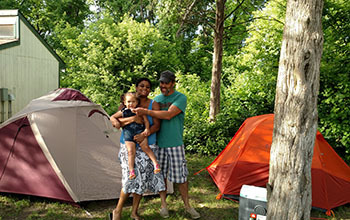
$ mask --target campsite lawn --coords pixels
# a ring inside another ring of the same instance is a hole
[[[46,199],[35,197],[0,193],[0,220],[55,220],[59,219],[66,220],[74,220],[92,219],[97,220],[108,219],[108,214],[115,206],[117,200],[86,202],[81,204],[81,207],[75,207],[68,204],[61,203]],[[191,203],[202,215],[201,219],[210,220],[227,220],[238,219],[238,214],[239,204],[233,201],[223,199],[221,200],[216,200],[216,196],[219,192],[208,173],[204,171],[195,176],[193,174],[210,164],[216,158],[212,156],[207,157],[194,154],[188,154],[187,157],[190,175],[189,176]],[[142,199],[139,212],[143,218],[147,220],[162,219],[159,215],[160,200],[158,196],[147,196]],[[180,194],[176,189],[174,194],[168,196],[168,201],[170,212],[170,216],[169,220],[183,220],[191,218],[185,214]],[[328,217],[322,212],[312,210],[311,217],[319,219],[350,219],[350,205],[346,205],[335,209],[335,217]],[[124,208],[123,219],[130,219],[131,205],[131,200],[130,198]]]

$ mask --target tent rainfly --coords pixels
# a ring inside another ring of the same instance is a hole
[[[270,149],[272,141],[274,118],[274,114],[267,114],[246,119],[232,139],[221,153],[217,157],[206,169],[218,187],[222,196],[239,196],[242,185],[251,185],[261,187],[266,187],[269,175],[269,171]],[[326,210],[329,215],[330,210],[334,208],[345,204],[350,203],[350,167],[343,161],[326,141],[320,132],[317,132],[314,148],[311,171],[312,175],[312,206]]]
[[[94,103],[77,90],[63,88],[56,90],[44,96],[33,100],[20,112],[0,125],[0,192],[4,192],[31,195],[56,199],[73,203],[92,200],[100,200],[118,198],[121,188],[121,170],[117,155],[119,148],[119,132],[111,132],[113,128],[105,111],[98,105]]]

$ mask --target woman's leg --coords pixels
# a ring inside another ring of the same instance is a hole
[[[141,217],[138,214],[138,210],[139,206],[142,196],[143,195],[135,194],[134,192],[133,197],[133,202],[132,207],[131,218],[135,219],[139,219]]]
[[[128,163],[130,175],[129,176],[130,180],[131,179],[135,178],[134,169],[135,158],[136,150],[136,144],[134,142],[130,141],[125,141],[125,143],[128,153]]]
[[[155,168],[155,173],[159,173],[160,171],[159,163],[158,162],[156,157],[154,153],[149,146],[147,140],[147,138],[145,138],[140,144],[141,149],[146,153],[153,163]]]
[[[113,211],[113,220],[120,220],[121,218],[121,217],[123,206],[125,202],[129,196],[131,194],[127,193],[124,193],[123,190],[121,190],[119,199],[116,207]]]

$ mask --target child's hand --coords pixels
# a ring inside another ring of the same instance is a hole
[[[143,132],[143,135],[147,137],[151,134],[150,131],[151,130],[146,128]]]

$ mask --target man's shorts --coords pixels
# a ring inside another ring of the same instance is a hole
[[[187,181],[188,171],[187,166],[187,162],[185,158],[185,156],[184,145],[181,146],[164,148],[159,148],[158,159],[158,161],[160,165],[163,176],[173,183],[183,183]]]

